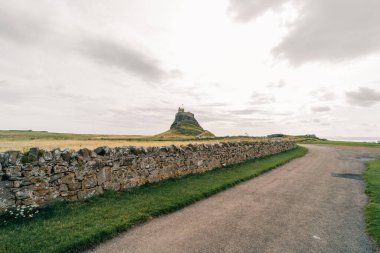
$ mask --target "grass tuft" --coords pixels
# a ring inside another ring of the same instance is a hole
[[[200,174],[193,174],[174,179],[170,179],[121,192],[109,191],[102,195],[81,201],[73,202],[59,202],[41,209],[39,213],[33,219],[18,221],[11,220],[0,227],[0,252],[14,253],[61,252],[77,252],[88,248],[127,230],[133,226],[157,216],[174,211],[211,195],[233,186],[243,181],[250,179],[279,166],[291,160],[305,155],[308,151],[302,147],[297,147],[296,149],[222,168]]]

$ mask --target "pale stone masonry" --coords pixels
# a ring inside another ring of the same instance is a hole
[[[262,141],[258,142],[226,142],[210,144],[189,144],[185,146],[178,146],[174,145],[161,147],[127,147],[115,148],[101,147],[94,150],[82,149],[78,151],[56,149],[51,151],[43,151],[33,147],[26,155],[16,151],[0,152],[0,210],[10,207],[24,205],[28,206],[35,205],[39,206],[55,200],[76,200],[90,197],[94,195],[102,194],[105,189],[122,190],[173,177],[177,177],[192,173],[198,173],[256,158],[265,156],[296,148],[296,143],[289,141]]]

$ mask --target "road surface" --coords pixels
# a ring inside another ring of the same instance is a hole
[[[155,219],[134,228],[96,247],[88,252],[106,253],[135,252],[202,252],[206,253],[217,252],[340,252],[375,252],[375,245],[366,234],[363,218],[363,209],[367,202],[361,175],[365,168],[364,161],[380,155],[380,149],[306,145],[310,152],[304,157],[293,161],[277,169],[208,198],[176,212]]]

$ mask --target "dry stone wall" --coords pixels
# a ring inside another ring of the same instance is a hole
[[[246,160],[281,152],[295,148],[296,144],[290,141],[262,141],[260,142],[240,142],[205,144],[191,144],[184,146],[178,146],[174,145],[161,147],[136,147],[132,146],[117,148],[100,147],[94,150],[82,149],[78,151],[57,149],[50,151],[44,151],[33,147],[26,155],[16,151],[0,152],[0,210],[5,208],[23,205],[30,206],[39,206],[55,200],[76,200],[90,197],[94,195],[102,194],[105,189],[121,190],[173,177],[177,177],[192,173],[205,172],[220,167],[241,162]]]

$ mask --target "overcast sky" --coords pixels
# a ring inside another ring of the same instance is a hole
[[[263,135],[274,133],[301,134],[314,133],[320,136],[380,136],[380,0],[374,0],[184,0],[118,0],[108,1],[90,0],[60,1],[0,0],[0,129],[27,129],[82,133],[137,134],[154,134],[168,130],[179,105],[184,104],[186,110],[193,112],[203,127],[218,135],[234,135],[238,134]]]

